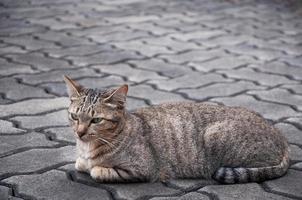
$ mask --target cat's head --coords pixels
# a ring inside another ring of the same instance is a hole
[[[68,111],[68,116],[70,124],[73,129],[75,133],[76,138],[81,140],[85,142],[95,141],[104,144],[112,143],[114,139],[121,131],[123,127],[125,121],[124,117],[125,113],[125,109],[126,97],[128,89],[128,85],[124,85],[116,89],[109,89],[101,91],[94,89],[85,88],[73,80],[66,76],[63,76],[67,86],[69,97],[71,101]]]

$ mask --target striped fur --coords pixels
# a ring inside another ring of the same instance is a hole
[[[280,164],[273,166],[254,168],[248,168],[238,167],[234,168],[226,167],[221,167],[216,171],[212,177],[215,180],[221,183],[228,184],[240,183],[255,182],[260,182],[271,179],[277,178],[283,176],[286,172],[289,166],[289,157],[288,152],[286,152]]]

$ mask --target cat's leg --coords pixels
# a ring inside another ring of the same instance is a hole
[[[107,168],[99,166],[96,166],[92,168],[90,172],[91,177],[96,180],[102,182],[129,182],[138,181],[142,180],[142,177],[138,178],[140,176],[134,175],[135,174],[125,170],[114,168]]]
[[[89,169],[87,165],[87,161],[84,159],[80,157],[78,157],[76,161],[75,166],[76,170],[83,172],[89,172]]]

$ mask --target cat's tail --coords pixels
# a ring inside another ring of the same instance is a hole
[[[289,166],[289,154],[287,150],[280,164],[278,165],[266,167],[254,168],[246,168],[240,167],[234,168],[226,167],[222,167],[217,170],[212,177],[215,180],[221,183],[225,183],[229,184],[238,183],[257,182],[261,182],[265,180],[272,179],[279,177],[285,174]]]

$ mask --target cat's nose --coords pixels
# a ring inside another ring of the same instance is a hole
[[[78,128],[76,132],[80,139],[84,134],[85,136],[86,130],[87,132],[87,127],[86,126],[81,124],[81,125],[78,126]]]

